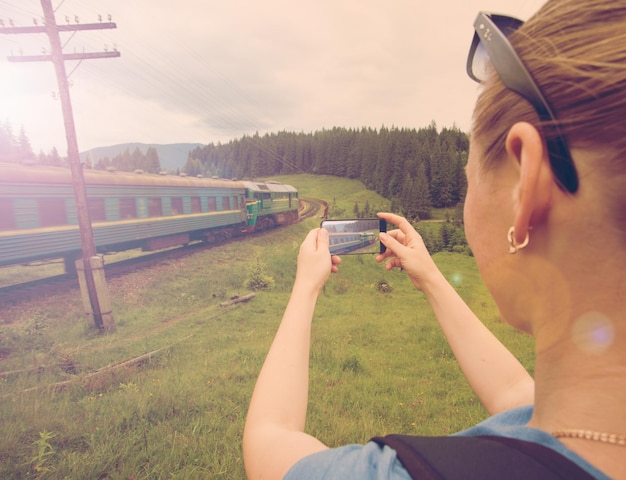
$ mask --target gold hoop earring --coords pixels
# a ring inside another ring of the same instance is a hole
[[[507,235],[509,246],[509,253],[514,254],[520,249],[524,248],[528,245],[529,241],[529,232],[527,231],[524,241],[519,245],[515,239],[514,231],[514,227],[512,225],[509,230]]]

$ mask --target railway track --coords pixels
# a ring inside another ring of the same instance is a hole
[[[37,298],[54,295],[71,289],[79,287],[78,280],[74,274],[61,274],[7,286],[0,288],[0,308],[14,305]],[[199,244],[194,244],[175,249],[148,254],[129,259],[107,264],[105,259],[105,272],[107,279],[112,279],[143,268],[147,268],[164,259],[174,259],[191,253],[201,247],[210,248],[210,246]]]
[[[61,274],[7,286],[0,287],[0,313],[3,307],[12,306],[37,298],[54,295],[78,287],[78,280],[74,274]],[[203,249],[208,249],[227,243],[223,242],[207,244],[199,242],[172,249],[146,254],[136,257],[107,264],[105,259],[105,274],[107,279],[114,279],[142,269],[150,267],[162,260],[172,260],[186,256]],[[299,221],[316,216],[325,208],[325,201],[314,199],[301,199],[302,206],[299,212]],[[267,232],[259,232],[254,235],[262,235]],[[227,241],[238,241],[237,237]]]
[[[306,218],[310,218],[322,213],[320,211],[327,212],[327,204],[325,201],[317,199],[307,199],[301,198],[300,201],[302,205],[299,211],[299,221],[300,221]]]

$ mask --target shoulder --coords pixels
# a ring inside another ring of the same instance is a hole
[[[397,457],[397,451],[387,446],[381,446],[373,442],[369,442],[364,445],[352,444],[341,447],[328,449],[305,457],[295,464],[285,476],[285,480],[331,480],[335,479],[410,480],[410,476]],[[459,434],[465,436],[502,434],[500,430],[525,425],[532,414],[532,406],[507,412],[489,419],[486,422]]]
[[[397,458],[395,450],[386,446],[382,447],[373,442],[369,442],[364,445],[349,445],[341,447],[328,449],[318,453],[307,456],[294,465],[283,479],[286,480],[348,480],[352,479],[377,480],[411,480],[409,475]]]
[[[493,435],[508,436],[516,438],[528,434],[530,429],[526,426],[530,420],[533,414],[533,406],[529,405],[508,410],[490,417],[476,425],[454,435],[463,436]]]
[[[454,435],[471,437],[478,436],[497,436],[526,441],[550,448],[577,465],[598,479],[608,480],[608,477],[577,454],[569,449],[555,437],[544,431],[527,426],[533,414],[533,406],[524,406],[500,413],[489,418],[475,426]]]

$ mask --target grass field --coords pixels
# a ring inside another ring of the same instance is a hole
[[[156,479],[244,479],[240,442],[248,402],[257,375],[286,305],[294,274],[297,249],[306,232],[320,221],[312,218],[302,224],[196,253],[188,258],[166,261],[159,265],[109,282],[117,330],[111,335],[99,335],[85,323],[77,290],[1,310],[0,339],[0,478],[85,479]],[[446,434],[465,428],[487,416],[464,380],[424,298],[400,272],[387,272],[370,257],[345,256],[340,273],[331,277],[318,304],[313,332],[309,418],[306,429],[331,446],[367,441],[371,436],[392,433]],[[437,253],[436,262],[474,310],[530,370],[533,364],[531,339],[503,325],[478,275],[473,259],[465,254]],[[355,182],[343,179],[298,176],[278,179],[296,185],[304,196],[333,200],[350,212],[355,201],[385,208],[389,203]],[[259,291],[252,301],[227,308],[218,305],[233,296],[249,293],[243,286],[251,275],[250,264],[261,268],[274,282],[270,289]],[[106,370],[110,366],[154,351],[142,362]],[[385,294],[377,287],[381,281],[392,287]],[[61,381],[70,382],[55,389],[51,385]]]

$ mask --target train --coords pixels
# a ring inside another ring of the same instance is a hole
[[[329,234],[330,252],[334,255],[347,254],[364,248],[376,242],[376,235],[372,232],[359,232],[337,233],[332,232]]]
[[[277,226],[291,224],[298,219],[299,200],[297,188],[272,181],[259,182],[160,174],[148,174],[141,171],[129,172],[83,168],[87,197],[87,205],[97,252],[102,254],[140,248],[148,252],[198,241],[213,243]],[[66,272],[73,271],[75,260],[83,254],[71,173],[68,168],[38,165],[0,163],[0,266],[23,264],[50,259],[64,258]]]

